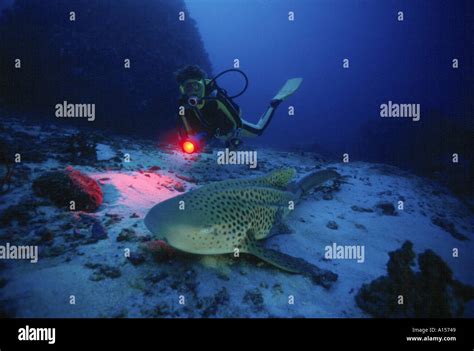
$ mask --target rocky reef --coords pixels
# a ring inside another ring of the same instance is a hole
[[[65,208],[69,207],[72,200],[74,203],[74,210],[78,210],[90,212],[95,210],[101,205],[103,198],[102,190],[96,181],[79,171],[75,170],[70,166],[64,171],[53,171],[45,173],[33,181],[33,189],[36,195],[50,199],[56,206]]]
[[[427,250],[418,256],[418,265],[421,272],[416,272],[412,269],[416,255],[413,250],[413,245],[410,241],[406,241],[401,248],[389,253],[390,259],[387,265],[388,276],[383,276],[376,279],[369,284],[364,284],[356,296],[356,302],[360,308],[375,317],[390,318],[445,318],[458,317],[463,314],[464,303],[474,298],[474,287],[462,283],[454,279],[451,269],[440,257],[431,250]]]

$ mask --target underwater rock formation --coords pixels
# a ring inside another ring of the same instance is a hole
[[[144,253],[149,253],[153,258],[156,262],[162,262],[167,261],[175,255],[176,251],[170,246],[161,240],[152,240],[144,243],[141,247]]]
[[[66,171],[57,171],[47,172],[35,179],[33,183],[33,189],[36,195],[47,198],[53,202],[56,206],[69,208],[71,201],[75,201],[75,210],[91,212],[95,211],[102,203],[103,197],[102,190],[95,180],[80,172],[69,167]]]
[[[22,201],[19,203],[11,206],[3,210],[0,215],[0,228],[1,228],[15,222],[22,226],[27,224],[28,222],[34,214],[36,206],[35,202],[29,201]]]
[[[91,1],[77,0],[63,1],[59,0],[41,1],[18,0],[0,15],[0,40],[2,48],[0,55],[0,102],[14,112],[31,112],[51,122],[65,123],[135,134],[154,136],[165,127],[173,125],[178,92],[173,73],[184,64],[198,64],[211,75],[211,65],[194,20],[190,16],[183,0],[139,0]],[[85,118],[55,118],[55,106],[65,102],[73,104],[95,104],[95,120],[91,123]],[[185,21],[179,21],[179,14],[183,10],[185,14]]]
[[[390,259],[387,265],[388,276],[383,276],[376,279],[369,284],[364,284],[355,297],[357,305],[363,310],[375,317],[407,318],[442,318],[459,317],[463,314],[464,303],[474,298],[474,287],[462,283],[454,279],[451,270],[445,262],[431,250],[427,250],[418,256],[418,264],[421,272],[414,272],[412,268],[416,255],[413,251],[413,245],[410,241],[406,241],[401,248],[389,253]],[[403,296],[403,304],[398,304],[399,296]]]
[[[91,230],[91,236],[89,241],[93,243],[94,243],[100,240],[104,240],[104,239],[108,238],[107,230],[98,222],[96,222],[92,225]]]
[[[396,210],[393,204],[389,202],[381,202],[376,205],[377,209],[379,209],[381,213],[381,214],[391,216],[396,216],[397,214]]]
[[[431,220],[433,224],[434,224],[445,230],[447,232],[453,237],[458,240],[469,240],[469,238],[459,232],[454,224],[447,219],[443,218],[439,216],[433,216]]]
[[[114,279],[119,278],[122,274],[119,268],[113,267],[109,265],[105,264],[97,263],[88,263],[84,266],[89,269],[93,269],[94,271],[90,277],[89,278],[90,280],[98,282],[107,278]]]
[[[13,165],[12,160],[9,159],[7,155],[9,154],[7,146],[3,141],[0,141],[0,194],[9,190],[9,183],[13,173]]]
[[[63,158],[67,160],[66,162],[77,164],[90,164],[93,162],[97,161],[96,142],[88,134],[84,133],[78,133],[65,138],[64,143],[65,144],[63,148],[64,154]]]

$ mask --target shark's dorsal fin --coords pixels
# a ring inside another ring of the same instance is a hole
[[[261,178],[261,180],[265,184],[269,186],[272,186],[281,188],[285,188],[295,176],[297,174],[296,173],[295,169],[291,168],[283,168],[274,171],[267,175]]]
[[[204,191],[208,192],[213,191],[227,190],[233,188],[242,188],[254,186],[265,187],[272,187],[284,189],[296,175],[296,171],[292,168],[284,168],[273,171],[266,175],[243,179],[232,179],[224,180],[205,185],[192,191],[197,192]]]

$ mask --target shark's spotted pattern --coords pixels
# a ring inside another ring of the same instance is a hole
[[[260,245],[257,241],[268,236],[274,224],[283,220],[289,213],[289,202],[298,200],[300,192],[292,192],[285,190],[296,173],[294,169],[284,169],[270,173],[266,176],[250,179],[227,180],[210,184],[158,204],[150,210],[145,219],[145,224],[151,232],[160,238],[166,239],[171,246],[184,251],[199,254],[217,254],[230,253],[237,249],[241,252],[252,254],[280,268],[291,272],[302,273],[315,273],[317,268],[301,259],[297,259],[279,252],[267,249]],[[314,173],[304,178],[306,189],[310,185],[315,185],[338,176],[336,171],[327,170]],[[184,210],[179,209],[184,202]]]

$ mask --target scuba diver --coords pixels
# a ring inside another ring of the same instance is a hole
[[[225,142],[226,146],[232,149],[238,149],[242,144],[241,137],[255,137],[261,135],[268,126],[279,104],[297,90],[302,82],[301,78],[290,78],[270,102],[269,106],[258,122],[254,124],[243,119],[240,107],[232,100],[244,93],[248,86],[248,79],[244,72],[238,69],[229,69],[222,72],[213,78],[208,80],[206,73],[197,65],[188,65],[177,71],[176,76],[181,95],[179,100],[180,108],[178,129],[183,149],[186,153],[193,153],[203,144],[217,139]],[[245,79],[245,88],[236,95],[229,96],[225,90],[218,86],[216,79],[229,72],[239,72]]]

